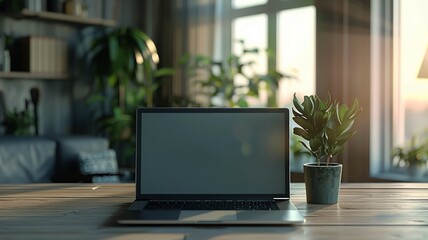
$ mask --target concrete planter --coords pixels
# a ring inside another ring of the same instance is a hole
[[[304,175],[306,191],[306,197],[308,203],[322,204],[334,204],[338,202],[342,172],[342,165],[337,163],[331,163],[328,165],[325,163],[305,163],[304,166]]]

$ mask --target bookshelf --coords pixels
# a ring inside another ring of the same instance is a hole
[[[17,15],[16,18],[21,18],[34,19],[42,21],[58,23],[67,24],[84,27],[85,26],[90,26],[111,27],[115,27],[117,23],[113,20],[96,18],[84,17],[77,16],[60,13],[43,11],[37,12],[26,9],[23,9],[20,14]]]
[[[73,27],[80,27],[80,28],[89,26],[102,27],[114,27],[117,25],[115,20],[97,18],[76,16],[62,13],[55,12],[41,11],[34,11],[27,9],[22,9],[19,13],[15,14],[6,14],[0,13],[0,15],[16,19],[28,19],[36,21],[46,22],[48,24],[60,24],[69,25]],[[27,72],[20,71],[4,72],[0,71],[0,79],[27,79],[50,80],[66,80],[70,79],[70,75],[61,73],[49,73]]]
[[[66,80],[70,78],[71,77],[67,74],[63,74],[43,73],[23,72],[1,72],[0,70],[0,79],[30,79],[49,80]]]

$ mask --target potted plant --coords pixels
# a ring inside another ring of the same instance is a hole
[[[215,60],[210,57],[201,55],[191,56],[187,54],[182,57],[181,63],[187,66],[187,72],[190,78],[196,78],[196,82],[200,84],[202,91],[197,94],[208,95],[210,99],[210,106],[225,107],[249,107],[248,97],[254,97],[256,98],[260,96],[259,89],[265,88],[267,95],[267,107],[277,107],[276,93],[281,79],[296,79],[294,75],[281,73],[273,69],[268,69],[267,73],[262,75],[256,74],[253,68],[255,62],[250,60],[244,60],[252,56],[259,56],[260,50],[256,48],[247,48],[243,40],[237,41],[241,46],[242,50],[240,54],[231,54],[224,62]],[[237,83],[237,77],[247,80],[242,83]],[[215,100],[219,100],[216,104]],[[268,54],[270,57],[272,54]]]
[[[16,109],[12,112],[7,112],[2,123],[2,124],[5,129],[5,134],[10,135],[21,136],[30,135],[31,133],[31,128],[33,125],[33,120],[28,109],[18,112]]]
[[[333,162],[333,157],[343,151],[345,143],[357,132],[352,129],[355,120],[361,111],[357,98],[350,107],[337,101],[332,101],[330,96],[326,101],[321,100],[317,95],[304,96],[304,101],[300,103],[295,94],[293,95],[293,120],[298,126],[293,129],[293,133],[301,137],[306,141],[300,141],[302,145],[306,148],[317,161],[316,163],[308,163],[304,164],[304,173],[307,201],[309,203],[330,204],[337,203],[339,194],[342,171],[342,165],[338,163]]]
[[[133,167],[132,155],[135,151],[134,135],[135,129],[135,111],[137,107],[142,106],[151,107],[155,105],[154,100],[154,93],[161,83],[161,77],[165,76],[172,75],[173,70],[168,68],[158,68],[159,58],[156,47],[152,39],[138,28],[125,27],[107,30],[96,36],[91,36],[87,38],[89,45],[85,55],[86,64],[94,76],[94,80],[91,94],[87,101],[90,103],[102,103],[99,109],[103,112],[96,114],[101,116],[98,120],[99,130],[107,135],[113,148],[118,151],[119,164],[122,166]]]
[[[426,166],[428,159],[428,142],[418,143],[416,136],[413,136],[409,144],[405,146],[401,147],[397,147],[393,149],[392,156],[393,154],[393,160],[395,160],[396,166],[404,166],[408,168],[408,172],[411,176],[420,177],[424,174],[426,170]]]

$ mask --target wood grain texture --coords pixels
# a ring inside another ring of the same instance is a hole
[[[136,227],[118,226],[115,222],[116,216],[126,209],[135,197],[135,185],[131,184],[102,185],[86,184],[41,184],[19,185],[0,185],[0,239],[189,239],[376,239],[428,239],[428,183],[394,183],[342,184],[339,204],[330,205],[306,204],[304,184],[292,184],[292,201],[305,217],[305,222],[299,225],[274,227],[219,227],[150,227],[140,226]]]

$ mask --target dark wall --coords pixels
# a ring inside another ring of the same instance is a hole
[[[101,30],[94,27],[81,27],[55,22],[47,22],[30,19],[18,19],[9,17],[4,14],[0,14],[0,33],[12,34],[17,37],[32,35],[53,37],[63,39],[67,41],[69,50],[69,66],[71,78],[63,80],[8,79],[0,79],[0,90],[4,94],[7,110],[23,110],[25,105],[25,99],[30,99],[30,89],[36,86],[40,91],[39,116],[39,131],[41,135],[89,134],[94,133],[93,109],[86,104],[85,99],[89,92],[92,80],[88,75],[79,58],[84,52],[80,45],[84,38],[92,33]],[[90,17],[99,17],[116,20],[119,26],[131,26],[138,27],[142,25],[143,19],[141,12],[140,1],[134,0],[121,1],[107,0],[93,0],[91,1],[86,1]]]

